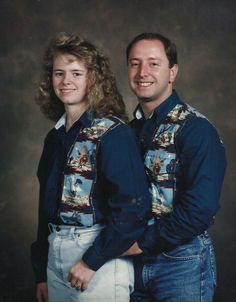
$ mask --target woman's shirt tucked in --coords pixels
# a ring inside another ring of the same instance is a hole
[[[85,254],[83,258],[87,265],[93,270],[97,270],[108,260],[118,256],[130,247],[144,232],[151,204],[147,180],[142,161],[132,129],[116,118],[106,119],[106,122],[92,119],[86,112],[71,128],[66,134],[65,129],[65,117],[61,119],[46,137],[43,153],[39,164],[38,173],[40,184],[39,222],[38,239],[32,246],[32,259],[36,273],[37,280],[45,280],[46,274],[47,238],[48,234],[47,225],[49,223],[76,225],[88,227],[97,223],[107,225],[96,239],[94,243]],[[103,131],[102,135],[94,134],[93,130]],[[102,129],[105,124],[106,130]],[[39,270],[40,264],[43,269]],[[98,127],[93,127],[97,123]]]

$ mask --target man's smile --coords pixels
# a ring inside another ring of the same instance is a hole
[[[154,82],[150,81],[135,81],[135,84],[141,87],[151,87],[149,86],[153,85]]]

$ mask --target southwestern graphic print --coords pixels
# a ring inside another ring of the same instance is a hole
[[[93,223],[93,210],[90,198],[91,198],[92,189],[96,176],[96,154],[99,141],[99,138],[107,132],[115,122],[108,119],[95,119],[93,123],[92,127],[83,129],[76,139],[67,158],[67,163],[64,172],[64,181],[62,193],[62,198],[60,206],[60,217],[65,223],[74,224],[80,223],[85,226],[91,226]]]
[[[174,192],[176,183],[176,171],[178,163],[177,151],[175,144],[175,137],[186,119],[195,116],[206,118],[190,106],[186,104],[182,105],[178,104],[167,116],[166,120],[154,131],[152,142],[152,147],[146,152],[144,161],[151,186],[152,202],[152,210],[153,214],[156,218],[160,218],[162,214],[166,214],[172,211],[173,207]]]

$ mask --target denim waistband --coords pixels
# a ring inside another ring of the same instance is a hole
[[[50,233],[55,233],[60,236],[67,236],[73,234],[84,234],[92,232],[99,231],[105,227],[105,226],[100,224],[96,224],[90,227],[79,226],[63,225],[54,225],[56,224],[49,223],[48,226]]]

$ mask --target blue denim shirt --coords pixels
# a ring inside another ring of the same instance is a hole
[[[175,139],[175,145],[178,155],[178,164],[175,177],[177,179],[173,204],[173,210],[169,213],[162,216],[159,219],[155,219],[154,224],[150,225],[142,238],[138,240],[139,247],[147,254],[156,254],[171,249],[188,241],[202,233],[210,227],[214,221],[215,215],[219,209],[219,199],[226,166],[225,149],[213,125],[205,118],[197,116],[186,121],[181,129]],[[139,105],[135,112],[135,118],[131,123],[139,139],[141,151],[144,154],[152,144],[153,135],[157,128],[163,123],[166,118],[168,113],[178,104],[184,104],[179,98],[175,90],[172,95],[156,108],[150,118],[146,120]]]
[[[92,196],[93,200],[93,205],[96,212],[94,216],[94,224],[103,224],[107,225],[96,239],[93,245],[88,249],[83,258],[85,262],[91,269],[96,270],[100,268],[105,262],[120,255],[125,251],[144,234],[146,224],[151,206],[151,202],[148,190],[148,183],[136,140],[132,130],[129,126],[120,122],[117,126],[101,137],[96,160],[97,162],[97,178],[94,184]],[[68,152],[73,144],[80,129],[91,126],[93,120],[89,113],[84,113],[79,120],[74,123],[70,130],[66,134],[63,120],[61,121],[49,132],[46,138],[43,151],[38,168],[38,176],[40,184],[39,219],[38,235],[37,240],[32,246],[32,261],[36,276],[36,282],[46,281],[46,272],[48,245],[47,243],[48,231],[48,223],[62,224],[57,211],[61,196],[62,173]]]

